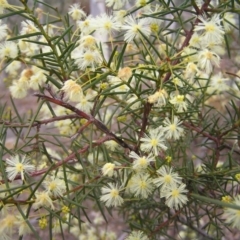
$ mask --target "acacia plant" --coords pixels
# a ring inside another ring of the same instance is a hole
[[[229,0],[187,0],[183,1],[169,0],[105,0],[108,11],[95,17],[86,14],[79,4],[69,5],[69,11],[63,15],[46,2],[20,0],[18,5],[13,5],[4,0],[0,0],[0,40],[1,78],[7,90],[1,100],[0,141],[0,169],[1,173],[0,200],[1,205],[0,232],[1,239],[23,239],[30,234],[35,240],[46,234],[50,240],[60,235],[63,240],[69,233],[80,239],[141,239],[220,239],[224,236],[237,236],[240,225],[240,196],[239,192],[240,170],[239,164],[240,148],[240,105],[239,38],[239,1]],[[120,224],[121,231],[117,232],[113,223],[107,230],[101,226],[102,222],[113,222],[116,216],[127,224]],[[8,19],[15,19],[15,27],[8,24]]]

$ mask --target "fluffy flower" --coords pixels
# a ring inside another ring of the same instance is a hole
[[[135,152],[131,151],[129,155],[129,157],[134,159],[133,165],[133,169],[138,170],[143,170],[147,168],[150,163],[150,162],[155,161],[154,157],[150,155],[151,156],[144,157],[146,156],[141,157],[137,154]]]
[[[151,31],[149,26],[148,21],[146,18],[138,19],[134,19],[133,16],[128,16],[125,21],[125,23],[122,27],[122,30],[125,30],[126,32],[124,35],[124,40],[128,43],[132,41],[141,37],[141,33],[145,35],[146,37],[150,36]]]
[[[6,170],[8,177],[9,180],[12,181],[15,179],[18,174],[22,175],[21,176],[21,179],[24,180],[24,174],[28,174],[33,171],[34,171],[35,167],[31,164],[29,164],[30,159],[25,156],[24,156],[17,155],[5,160],[7,161],[5,162],[10,166],[7,166]]]
[[[167,101],[168,96],[167,92],[163,89],[159,89],[159,90],[154,93],[154,94],[149,96],[148,98],[148,102],[155,105],[155,106],[160,107],[165,106]]]
[[[119,78],[124,81],[127,82],[132,76],[132,69],[128,67],[125,67],[123,68],[118,71],[118,76],[117,74],[118,78]]]
[[[135,197],[139,197],[140,198],[145,199],[151,194],[154,189],[154,186],[152,180],[148,174],[142,175],[144,174],[136,174],[138,175],[134,175],[130,180],[131,181],[130,188],[130,192],[134,194]]]
[[[108,34],[112,35],[112,32],[115,31],[119,31],[121,26],[121,22],[120,24],[115,17],[111,15],[106,15],[108,14],[104,13],[99,16],[93,21],[93,25],[96,30],[97,33],[104,34]]]
[[[72,54],[72,58],[75,59],[75,62],[81,70],[85,70],[88,66],[89,67],[93,70],[102,63],[102,57],[98,50],[89,50],[83,51],[80,49],[76,49]]]
[[[117,186],[110,182],[108,187],[102,187],[101,192],[102,192],[102,196],[100,198],[101,201],[104,202],[107,207],[113,206],[115,207],[120,206],[122,205],[124,201],[122,197],[119,194],[121,190]]]
[[[126,0],[105,0],[107,8],[108,7],[113,7],[114,10],[122,8],[126,3]]]
[[[14,238],[13,235],[14,231],[14,227],[16,226],[17,219],[15,215],[14,214],[6,213],[8,214],[4,214],[0,221],[0,226],[1,240],[10,240]]]
[[[178,173],[172,171],[174,170],[170,167],[165,165],[161,167],[157,170],[158,175],[159,174],[158,178],[154,179],[153,181],[156,186],[161,188],[164,189],[169,186],[175,184],[180,184],[183,178],[179,177]]]
[[[23,21],[21,24],[22,28],[20,34],[22,35],[31,34],[35,33],[39,31],[35,26],[33,22],[29,20],[25,20],[27,21]],[[34,36],[30,38],[36,39],[36,36]]]
[[[196,62],[198,60],[197,57],[197,50],[190,47],[184,47],[184,48],[181,54],[182,60],[183,62],[187,64],[187,63],[192,62]],[[180,75],[178,74],[179,75],[174,75],[176,76]]]
[[[18,42],[19,50],[20,48],[21,53],[27,56],[31,56],[35,54],[36,51],[39,51],[39,46],[36,44],[24,41],[25,40],[21,39]],[[46,46],[44,47],[48,47],[48,48],[50,47]],[[45,49],[43,48],[42,48],[43,50]],[[46,51],[49,52],[49,51],[50,50]]]
[[[106,147],[108,149],[112,151],[115,151],[117,147],[118,149],[119,146],[117,142],[113,140],[109,140],[109,141],[104,142],[104,144]]]
[[[193,78],[199,74],[200,74],[200,71],[195,63],[191,62],[189,62],[186,67],[184,75],[184,77],[188,79],[193,80]]]
[[[0,3],[0,14],[2,14],[6,8],[10,7],[12,5],[9,5],[7,0],[1,0]]]
[[[84,49],[82,48],[92,50],[96,49],[97,39],[91,35],[87,35],[82,37],[81,37],[79,41],[78,40],[79,46],[79,48],[82,49]]]
[[[236,15],[232,14],[234,13],[226,12],[223,17],[223,23],[224,29],[226,32],[230,32],[234,27],[235,25],[236,27],[237,22]]]
[[[20,99],[21,99],[27,96],[27,92],[28,88],[24,82],[20,81],[14,81],[12,85],[12,86],[9,87],[10,92],[13,98]]]
[[[146,133],[144,138],[143,136],[140,140],[142,143],[140,147],[142,151],[147,152],[148,152],[152,151],[156,157],[158,154],[158,152],[160,149],[165,150],[167,149],[167,146],[164,145],[164,142],[163,131],[161,131],[161,128],[157,128],[159,129],[152,129],[150,130],[148,136]]]
[[[95,29],[93,25],[94,19],[91,15],[89,16],[84,20],[78,21],[77,20],[77,25],[80,30],[81,33],[84,37],[84,35],[88,35],[92,33]]]
[[[43,86],[41,85],[46,82],[47,78],[45,74],[46,74],[46,72],[38,68],[34,74],[30,77],[29,86],[31,88],[35,90],[38,90],[39,86]]]
[[[228,91],[230,87],[229,87],[228,83],[229,79],[223,77],[221,71],[220,73],[213,75],[210,80],[210,85],[207,90],[208,93],[211,94],[215,92],[218,94],[222,93],[223,92]]]
[[[205,50],[201,50],[198,55],[198,66],[208,74],[212,73],[213,69],[213,66],[215,66],[219,67],[220,63],[220,57],[214,52],[207,49],[203,49]]]
[[[68,97],[70,101],[77,102],[80,100],[83,95],[83,94],[81,86],[74,81],[70,79],[71,80],[67,80],[64,84],[64,85],[61,90],[65,92],[66,96]]]
[[[74,19],[72,20],[78,20],[82,19],[86,17],[86,13],[80,8],[80,4],[74,4],[70,6],[68,14]]]
[[[43,184],[46,190],[49,194],[51,197],[51,195],[55,197],[62,197],[64,192],[66,191],[66,186],[64,181],[58,178],[54,178],[53,177],[49,178],[50,179],[44,181]]]
[[[19,236],[24,236],[22,235],[30,234],[32,231],[26,221],[27,221],[24,217],[19,215],[18,217],[17,215],[17,219],[16,224],[18,227],[18,232]]]
[[[18,55],[18,51],[17,44],[13,42],[5,41],[7,42],[2,43],[0,46],[0,57],[1,59],[6,58],[11,58],[13,59],[17,57]]]
[[[51,209],[54,209],[54,207],[52,199],[51,199],[48,191],[43,191],[45,192],[36,192],[36,198],[34,203],[33,204],[33,209],[37,209],[41,207],[51,207]]]
[[[2,20],[0,20],[0,40],[4,39],[4,37],[5,39],[8,33],[7,32],[8,28],[6,24],[2,24]]]
[[[186,195],[184,194],[188,192],[188,191],[185,184],[181,184],[180,186],[176,184],[172,184],[165,188],[164,191],[161,192],[161,198],[164,197],[166,198],[166,202],[165,202],[168,207],[171,208],[179,209],[180,208],[187,203],[188,199]]]
[[[206,20],[201,16],[198,17],[201,22],[196,26],[195,25],[194,31],[199,32],[199,31],[202,32],[204,39],[206,42],[211,41],[209,42],[214,41],[220,43],[223,41],[223,37],[225,33],[221,24],[221,19],[219,14],[215,14],[211,19],[209,19]]]
[[[237,228],[240,229],[240,211],[239,209],[227,208],[226,208],[225,207],[224,212],[226,216],[226,223],[230,224],[233,228]],[[237,195],[231,203],[239,207],[240,207],[240,195]]]
[[[191,38],[189,42],[189,46],[197,48],[201,48],[202,44],[202,37],[197,33],[195,31]]]
[[[178,112],[182,112],[187,110],[188,103],[187,105],[187,102],[183,99],[185,99],[185,96],[183,95],[170,94],[172,95],[170,97],[172,98],[168,101],[176,107],[177,111]]]
[[[141,231],[134,231],[124,240],[149,240],[149,238]]]
[[[125,16],[127,15],[127,11],[122,9],[122,10],[117,11],[113,11],[115,12],[113,13],[115,17],[119,23],[124,24],[125,20]]]
[[[90,110],[93,108],[93,104],[95,103],[89,101],[92,100],[95,96],[95,94],[89,92],[88,91],[86,95],[81,95],[83,96],[79,99],[79,103],[76,105],[76,109],[77,108],[81,110],[86,113],[90,113]]]
[[[131,94],[129,99],[125,102],[128,102],[126,103],[130,105],[130,109],[138,109],[140,107],[141,103],[141,101],[139,101],[139,99],[137,95],[133,94]]]
[[[114,173],[115,164],[111,163],[106,163],[102,168],[102,172],[104,176],[107,176],[112,177]]]
[[[165,138],[170,139],[174,138],[172,139],[176,140],[179,139],[183,134],[184,133],[184,129],[179,126],[182,122],[179,120],[177,116],[174,116],[173,118],[173,122],[170,121],[169,118],[165,118],[165,120],[163,122],[164,125],[163,130],[166,135]]]
[[[13,61],[5,68],[5,72],[11,75],[16,75],[17,73],[17,69],[18,71],[21,67],[21,62],[17,61]]]

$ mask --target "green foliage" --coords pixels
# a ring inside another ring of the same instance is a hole
[[[1,71],[7,90],[12,95],[6,103],[3,95],[0,106],[0,170],[1,176],[0,201],[1,205],[0,234],[4,238],[22,238],[28,234],[39,240],[42,230],[51,240],[56,237],[67,238],[67,232],[80,239],[117,239],[121,236],[127,239],[221,239],[240,230],[239,212],[240,208],[239,182],[240,177],[239,157],[240,153],[239,72],[238,14],[240,9],[239,3],[232,1],[142,1],[136,0],[128,10],[120,11],[128,1],[106,1],[107,6],[113,8],[113,13],[90,18],[78,5],[72,5],[64,16],[54,7],[44,2],[36,1],[30,4],[26,1],[21,1],[21,6],[12,5],[4,1],[0,9],[0,41]],[[7,26],[7,20],[17,16],[25,20],[13,27]],[[113,219],[123,220],[128,224],[122,224],[121,232],[115,232]],[[104,225],[109,225],[107,232]]]

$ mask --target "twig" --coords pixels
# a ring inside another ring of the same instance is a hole
[[[122,139],[118,137],[113,133],[100,121],[95,118],[91,115],[86,113],[63,101],[59,99],[52,98],[48,96],[41,94],[35,93],[34,96],[36,96],[46,100],[47,101],[51,102],[57,105],[59,105],[65,108],[69,109],[77,114],[78,116],[83,118],[86,119],[92,123],[100,130],[106,134],[110,137],[120,145],[124,148],[127,148],[133,151],[134,151],[134,148],[129,145],[122,140]]]
[[[49,123],[51,123],[57,121],[69,119],[82,118],[78,116],[80,115],[75,114],[71,114],[67,115],[59,116],[44,120],[35,120],[35,123],[31,124],[31,127],[35,127],[41,125],[45,125]],[[22,128],[26,128],[30,126],[30,124],[13,123],[12,122],[2,121],[4,120],[0,121],[0,124],[3,124],[5,128],[6,127],[10,127],[15,128],[19,127]]]

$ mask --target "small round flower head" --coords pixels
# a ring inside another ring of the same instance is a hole
[[[34,171],[35,167],[31,164],[29,164],[30,159],[25,156],[16,155],[6,160],[7,165],[6,170],[8,177],[9,180],[12,181],[15,179],[18,174],[22,175],[21,176],[21,179],[24,180],[24,174],[28,174],[33,171]]]
[[[54,28],[58,28],[54,25],[52,24],[45,24],[47,25],[43,26],[44,31],[46,32],[49,37],[53,37],[55,35],[54,32]]]
[[[96,49],[97,39],[91,35],[88,35],[81,37],[79,41],[78,40],[79,46],[79,48],[82,49],[82,48],[92,50]]]
[[[198,65],[200,69],[205,70],[205,71],[207,74],[211,74],[213,70],[213,66],[215,66],[219,67],[220,63],[220,57],[214,52],[207,49],[203,49],[205,50],[201,50],[198,54]]]
[[[70,79],[71,80],[67,80],[64,84],[64,85],[61,90],[65,92],[66,96],[68,97],[70,101],[77,102],[78,102],[83,95],[82,89],[81,86],[74,81]]]
[[[18,235],[20,236],[24,236],[28,234],[32,233],[32,231],[26,221],[26,219],[25,219],[21,216],[19,217],[18,218],[18,219],[16,223],[18,227]]]
[[[2,219],[1,217],[0,224],[1,239],[4,240],[9,240],[14,239],[13,237],[14,229],[16,226],[17,219],[15,215],[13,214],[8,213],[4,215]]]
[[[68,14],[76,21],[76,20],[80,20],[86,17],[86,13],[80,8],[80,4],[74,4],[70,6]]]
[[[182,61],[187,64],[187,63],[192,62],[196,62],[198,60],[197,57],[197,50],[190,47],[184,47],[183,52],[182,50],[181,57],[183,58]],[[178,75],[176,76],[179,76],[179,72]]]
[[[182,112],[187,110],[188,103],[184,100],[185,98],[185,96],[183,95],[170,94],[172,95],[170,97],[172,98],[168,101],[176,107],[177,111],[178,112]]]
[[[13,59],[17,57],[18,55],[18,51],[17,44],[13,42],[7,41],[3,43],[0,46],[0,58],[2,59],[7,58],[11,58]]]
[[[240,173],[236,173],[238,174],[235,174],[234,178],[238,181],[240,181]]]
[[[133,165],[133,169],[136,170],[140,170],[138,171],[144,170],[149,166],[150,162],[155,161],[154,157],[150,155],[151,156],[144,157],[146,156],[141,157],[137,154],[135,152],[131,151],[129,155],[129,157],[134,159]]]
[[[131,97],[126,101],[128,105],[129,104],[130,105],[130,109],[134,109],[132,110],[137,109],[140,107],[141,103],[141,101],[139,101],[139,99],[137,95],[133,94],[129,96]]]
[[[29,85],[29,87],[35,90],[38,90],[39,86],[41,86],[46,82],[47,78],[45,74],[47,73],[39,68],[35,67],[33,67],[33,74],[30,78]]]
[[[54,207],[52,199],[50,197],[49,192],[45,191],[41,192],[36,192],[36,198],[34,203],[33,204],[33,209],[37,209],[41,207],[51,207],[49,208],[54,209]]]
[[[166,200],[165,204],[170,208],[174,208],[178,210],[180,208],[187,203],[188,199],[186,195],[184,194],[188,192],[187,188],[186,190],[186,185],[182,183],[181,185],[174,184],[170,185],[167,186],[161,193],[161,198],[165,196]]]
[[[233,199],[231,198],[233,197],[226,195],[228,196],[223,196],[221,200],[222,202],[231,203]]]
[[[0,3],[0,14],[4,13],[4,10],[12,5],[9,5],[7,0],[1,0]]]
[[[104,144],[106,147],[108,149],[112,151],[115,151],[119,146],[117,142],[113,140],[109,140],[109,141],[104,142]]]
[[[234,228],[240,229],[240,210],[238,209],[229,208],[225,208],[224,211],[226,218],[225,222],[229,224]],[[240,195],[237,195],[231,203],[239,207],[240,207]]]
[[[201,48],[202,44],[202,38],[198,33],[194,32],[189,42],[189,46],[197,48]]]
[[[13,61],[5,68],[5,72],[11,75],[16,75],[17,73],[17,69],[18,71],[21,67],[21,62],[19,61]]]
[[[126,3],[126,0],[105,0],[107,8],[108,7],[113,7],[114,10],[122,8]]]
[[[23,35],[35,33],[39,31],[35,26],[33,22],[29,20],[25,20],[27,21],[23,21],[21,24],[22,28],[20,34]],[[32,37],[32,38],[36,39],[36,36]]]
[[[41,217],[38,222],[39,228],[41,229],[45,229],[48,225],[48,221],[46,217]]]
[[[148,102],[151,104],[153,104],[158,107],[161,107],[166,105],[167,100],[168,96],[167,92],[163,89],[159,89],[159,90],[154,93],[154,94],[149,96],[148,98]]]
[[[174,170],[171,167],[163,165],[163,166],[158,169],[157,172],[160,176],[159,176],[153,180],[154,184],[158,187],[161,187],[163,189],[167,187],[168,186],[175,184],[180,184],[182,182],[182,178],[180,177],[179,177],[178,173],[172,171]]]
[[[83,34],[83,36],[91,34],[95,29],[94,25],[93,27],[94,23],[94,19],[91,15],[89,16],[84,20],[78,21],[77,20],[77,25],[81,33],[82,36]]]
[[[84,95],[79,99],[79,103],[76,105],[76,109],[77,108],[81,110],[86,113],[90,113],[90,111],[93,107],[94,103],[89,100],[91,100],[97,95],[93,92],[88,91],[86,95]]]
[[[20,99],[21,99],[27,96],[27,92],[28,88],[24,82],[20,81],[14,81],[12,85],[12,86],[9,87],[10,92],[13,98]]]
[[[128,67],[125,67],[123,68],[118,71],[118,75],[116,76],[119,78],[125,82],[126,82],[131,78],[132,74],[132,69]]]
[[[123,10],[114,11],[114,13],[113,13],[116,19],[120,24],[124,24],[125,20],[125,16],[127,15],[127,11],[122,9]]]
[[[8,33],[7,32],[8,28],[6,24],[2,24],[2,20],[0,20],[0,40],[4,40],[2,39],[6,38]]]
[[[119,77],[115,76],[108,76],[109,81],[110,85],[114,86],[117,85],[121,84],[122,82],[122,81]]]
[[[105,176],[112,177],[114,173],[115,164],[111,163],[106,163],[102,168],[102,174]]]
[[[164,145],[164,142],[163,131],[161,131],[161,128],[157,128],[159,129],[152,129],[150,130],[148,136],[146,133],[144,138],[143,136],[140,140],[142,142],[140,147],[142,151],[147,152],[148,152],[152,151],[155,156],[157,156],[159,150],[166,150],[167,148],[168,147]]]
[[[228,84],[229,80],[228,78],[224,78],[221,72],[212,76],[211,77],[209,86],[207,90],[207,93],[212,94],[215,92],[216,94],[220,94],[221,93],[229,90],[230,88],[230,86]]]
[[[149,238],[141,231],[134,231],[124,240],[149,240]]]
[[[104,34],[110,34],[110,37],[114,31],[119,31],[121,26],[121,22],[120,24],[113,15],[108,15],[105,13],[103,13],[94,20],[93,25],[96,30],[97,33]]]
[[[165,134],[165,138],[169,139],[173,139],[176,140],[180,138],[183,134],[184,133],[184,129],[179,126],[182,122],[179,120],[177,116],[174,116],[173,118],[173,122],[170,121],[169,118],[165,118],[165,120],[163,122],[164,125],[163,130],[166,135]]]
[[[134,196],[142,199],[146,199],[152,192],[154,189],[154,185],[152,180],[148,174],[142,175],[144,174],[136,174],[130,179],[131,183],[129,187],[130,188],[130,192],[134,194]]]
[[[145,18],[138,20],[140,19],[134,19],[133,16],[128,16],[125,21],[125,23],[122,27],[122,30],[125,30],[126,32],[124,35],[124,41],[126,41],[128,43],[132,41],[141,37],[142,36],[141,34],[145,35],[145,37],[149,37],[151,33],[148,20]]]
[[[200,71],[195,63],[191,62],[189,62],[186,67],[184,75],[184,77],[190,80],[193,80],[195,76],[196,76],[200,74]]]
[[[223,37],[225,33],[221,24],[221,19],[219,14],[214,14],[211,19],[208,19],[206,20],[201,16],[198,17],[201,22],[197,25],[195,26],[194,31],[199,32],[199,31],[202,32],[204,39],[206,42],[211,41],[209,42],[214,41],[220,43],[222,42],[223,38]]]
[[[86,68],[90,67],[90,69],[94,71],[96,67],[100,66],[103,60],[101,55],[98,50],[89,50],[83,51],[80,49],[76,49],[72,54],[72,58],[75,59],[75,62],[81,70],[85,70]]]
[[[62,197],[64,192],[66,191],[66,186],[64,181],[58,178],[56,178],[50,177],[50,178],[44,181],[43,184],[46,190],[49,194],[50,196],[57,197]]]
[[[235,25],[236,27],[237,21],[236,15],[232,14],[234,13],[226,12],[223,17],[223,24],[225,32],[230,32],[234,27]]]
[[[100,198],[101,201],[104,202],[107,207],[115,206],[114,207],[120,206],[122,205],[124,201],[122,197],[119,194],[121,190],[120,190],[118,186],[112,183],[107,184],[110,186],[106,187],[102,187],[101,192],[102,192],[102,196]]]

